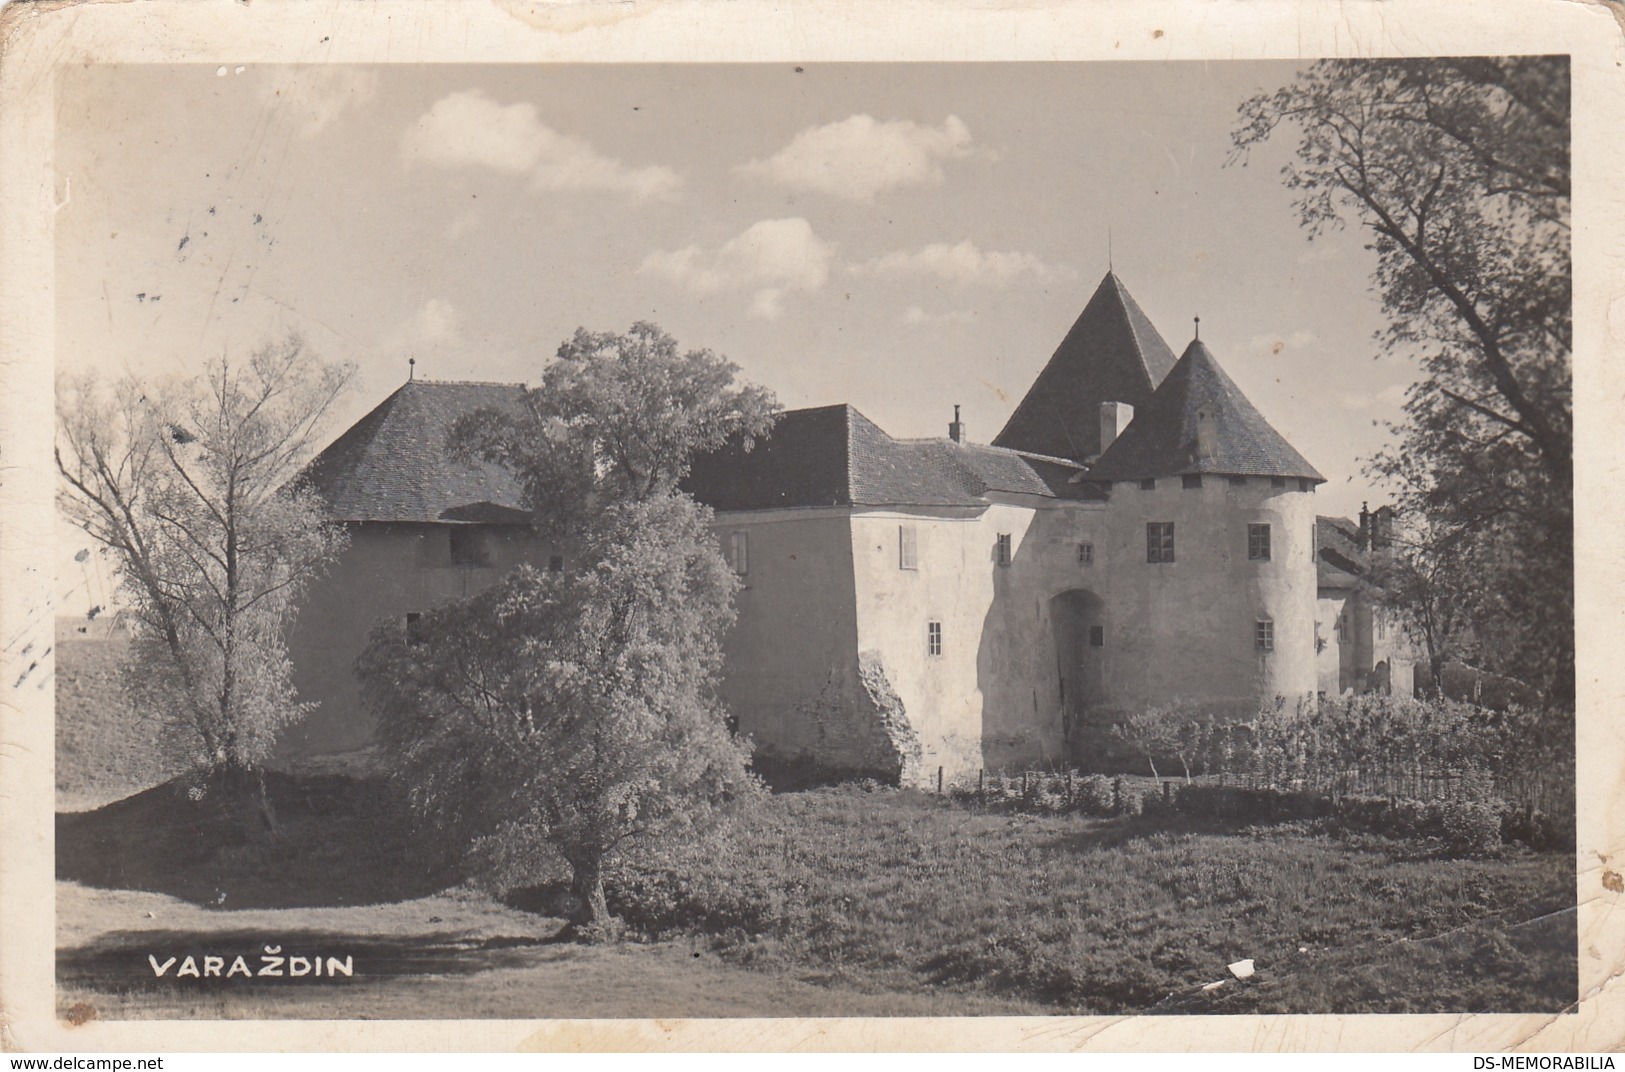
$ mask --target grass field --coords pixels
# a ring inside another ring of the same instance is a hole
[[[846,788],[777,795],[704,843],[669,848],[615,874],[610,896],[638,939],[613,948],[556,942],[563,921],[519,908],[548,902],[523,890],[501,897],[458,886],[420,868],[380,785],[343,777],[275,778],[271,784],[284,835],[279,841],[245,842],[227,812],[165,786],[93,811],[58,816],[59,1002],[108,1018],[167,1016],[308,1017],[890,1015],[1239,1012],[1559,1011],[1576,999],[1573,857],[1512,850],[1503,859],[1453,860],[1403,842],[1333,837],[1306,826],[1247,827],[1178,819],[1041,817],[984,813],[926,794]],[[255,954],[269,941],[288,950],[355,955],[355,980],[155,980],[146,954]],[[1257,975],[1204,991],[1244,957],[1255,960]]]

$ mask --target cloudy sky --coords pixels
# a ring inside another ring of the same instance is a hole
[[[993,438],[1107,270],[1108,258],[1177,354],[1200,316],[1204,341],[1267,417],[1330,479],[1320,493],[1322,512],[1354,512],[1369,495],[1358,460],[1380,446],[1414,371],[1406,360],[1375,356],[1380,308],[1368,289],[1371,260],[1355,230],[1309,242],[1278,179],[1289,139],[1242,166],[1225,166],[1238,103],[1293,76],[1293,63],[411,66],[339,67],[92,66],[65,72],[58,99],[58,361],[151,376],[298,330],[324,355],[357,361],[363,374],[334,434],[405,380],[409,355],[423,378],[529,381],[576,326],[609,331],[652,319],[688,346],[723,352],[790,408],[848,401],[897,436],[941,435],[957,402],[976,440]]]

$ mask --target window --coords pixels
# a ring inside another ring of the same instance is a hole
[[[548,568],[550,572],[558,573],[564,571],[564,557],[560,555],[554,555],[549,558]]]
[[[476,568],[490,566],[490,554],[484,533],[477,528],[470,526],[460,526],[449,529],[449,546],[451,562],[453,566]]]
[[[905,570],[917,570],[917,535],[915,526],[911,524],[904,524],[899,527],[899,568]]]
[[[929,621],[928,626],[928,656],[942,656],[942,623],[938,621]]]
[[[1006,567],[1010,565],[1012,560],[1012,535],[1007,533],[999,533],[997,539],[996,558],[998,565]]]
[[[1336,621],[1334,627],[1335,633],[1340,643],[1347,639],[1346,619],[1341,615]]]
[[[1314,493],[1315,487],[1313,480],[1305,478],[1299,478],[1299,491]]]
[[[1104,645],[1104,630],[1103,626],[1096,625],[1089,627],[1089,646],[1095,648],[1102,648]]]
[[[1274,488],[1284,488],[1286,485],[1285,477],[1271,477],[1271,486]]]
[[[406,639],[409,644],[417,645],[424,642],[421,621],[421,614],[417,612],[408,612],[405,616]]]
[[[1148,478],[1140,480],[1139,486],[1141,490],[1155,490],[1156,486],[1156,480],[1152,478]]]
[[[727,553],[729,564],[737,575],[744,576],[749,573],[748,533],[744,531],[734,531],[729,534]]]
[[[1386,625],[1385,616],[1380,612],[1373,615],[1375,623],[1377,639],[1382,640],[1386,638]]]
[[[1185,489],[1200,489],[1203,485],[1201,474],[1184,474],[1182,477],[1182,487]]]
[[[1255,561],[1268,561],[1271,557],[1271,532],[1269,523],[1262,524],[1248,524],[1247,531],[1248,559]]]
[[[1273,651],[1274,644],[1272,620],[1262,619],[1255,622],[1255,645],[1258,651],[1263,652]]]
[[[1174,524],[1170,522],[1153,522],[1147,524],[1147,563],[1171,563],[1175,561],[1174,552]]]
[[[1229,484],[1239,486],[1247,484],[1247,477],[1243,475],[1232,475],[1227,478]]]
[[[1086,566],[1091,566],[1094,561],[1094,548],[1092,543],[1086,542],[1082,542],[1078,544],[1077,556],[1079,565]]]

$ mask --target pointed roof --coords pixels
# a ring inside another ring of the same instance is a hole
[[[525,388],[520,384],[412,380],[404,384],[325,449],[307,466],[303,476],[320,495],[338,520],[408,522],[520,522],[528,520],[519,483],[506,469],[485,462],[467,463],[451,458],[445,445],[457,419],[483,409],[519,408]]]
[[[1138,407],[1146,403],[1175,363],[1172,352],[1114,272],[1108,272],[993,444],[1044,455],[1081,459],[1100,454],[1099,404],[1114,400]]]
[[[1202,473],[1305,478],[1324,483],[1324,478],[1263,417],[1219,365],[1205,344],[1193,341],[1143,409],[1138,409],[1132,421],[1100,458],[1091,471],[1091,477],[1110,480],[1127,480]],[[1208,413],[1216,423],[1215,449],[1208,458],[1198,454],[1198,413]]]
[[[944,439],[896,440],[849,404],[784,412],[768,435],[757,439],[747,451],[739,441],[696,459],[683,488],[717,511],[830,506],[985,506],[988,493],[1019,493],[1054,498],[1098,498],[1098,488],[1071,480],[1082,468],[1067,460],[1035,456],[1003,448],[957,443]]]

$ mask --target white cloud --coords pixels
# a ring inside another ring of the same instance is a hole
[[[527,102],[501,105],[478,90],[465,90],[444,96],[408,128],[401,143],[401,156],[408,166],[483,167],[506,174],[529,175],[533,188],[544,190],[607,190],[644,198],[673,197],[682,183],[677,173],[663,166],[632,167],[600,153],[586,141],[555,131],[540,121],[535,106]]]
[[[869,201],[878,193],[898,187],[939,185],[944,179],[942,161],[970,155],[972,138],[967,125],[950,114],[939,129],[904,120],[880,121],[864,113],[833,123],[804,129],[776,154],[764,160],[754,160],[742,166],[741,171],[794,189],[809,190],[860,201]]]
[[[827,282],[836,248],[818,237],[804,217],[760,221],[718,247],[692,245],[673,251],[656,251],[645,257],[638,270],[642,274],[663,277],[702,295],[729,290],[754,288],[751,314],[771,319],[782,313],[784,296],[791,291],[811,292],[820,289]]]
[[[896,251],[854,266],[854,273],[894,278],[913,276],[927,276],[958,284],[1005,284],[1025,274],[1041,279],[1058,272],[1035,255],[1021,252],[983,252],[971,241],[965,240],[955,244],[939,243],[928,245],[916,251]]]
[[[444,299],[431,298],[386,336],[382,348],[391,351],[408,351],[455,346],[462,341],[460,316],[454,305]]]
[[[273,112],[289,118],[301,138],[311,138],[322,132],[345,112],[366,103],[376,95],[379,79],[377,72],[335,65],[311,65],[277,69],[276,74],[260,83],[262,97]]]

